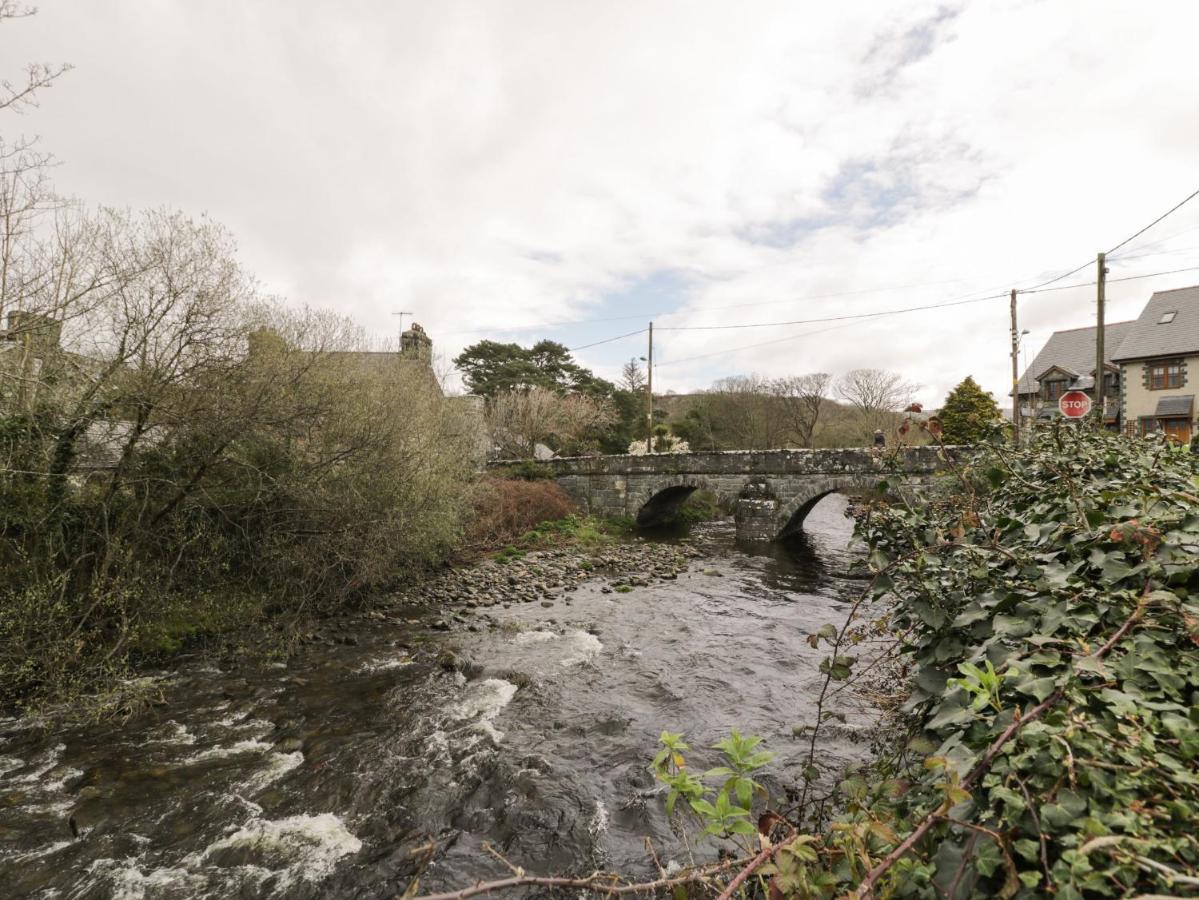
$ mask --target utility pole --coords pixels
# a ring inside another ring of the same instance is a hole
[[[1019,446],[1021,427],[1021,412],[1020,403],[1018,357],[1019,334],[1017,320],[1017,290],[1012,288],[1010,296],[1011,334],[1012,401],[1013,442]]]
[[[648,328],[647,378],[647,453],[653,453],[653,432],[654,428],[653,415],[653,323],[650,322]]]
[[[1098,409],[1098,426],[1101,431],[1104,427],[1105,416],[1105,293],[1107,268],[1105,264],[1105,253],[1099,252],[1097,259],[1097,325],[1096,344],[1095,395],[1095,404]]]
[[[648,328],[647,380],[647,453],[653,453],[653,432],[654,428],[653,417],[653,323],[650,322]]]

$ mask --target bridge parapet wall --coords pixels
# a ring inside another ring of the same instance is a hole
[[[585,514],[607,517],[634,517],[665,490],[680,487],[708,490],[727,505],[738,507],[738,528],[747,538],[758,539],[773,527],[775,535],[798,529],[811,506],[830,491],[853,492],[870,491],[887,472],[897,468],[912,485],[929,483],[945,462],[937,447],[918,447],[878,453],[868,448],[707,452],[680,454],[627,455],[561,458],[543,462]],[[664,496],[684,496],[688,492],[673,491]]]
[[[682,474],[719,476],[744,475],[864,474],[881,469],[881,462],[871,448],[839,448],[835,449],[795,449],[760,451],[720,451],[679,454],[617,455],[557,458],[543,463],[558,477],[570,475],[659,475]],[[932,472],[944,465],[935,446],[901,448],[896,457],[900,469],[910,473]]]

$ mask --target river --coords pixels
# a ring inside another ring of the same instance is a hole
[[[433,841],[437,850],[421,879],[421,890],[442,889],[509,874],[503,864],[483,851],[485,841],[531,873],[582,874],[609,868],[633,876],[655,872],[644,842],[648,834],[663,864],[686,864],[691,856],[663,813],[663,796],[646,769],[660,730],[685,731],[703,768],[718,764],[707,747],[736,727],[761,736],[776,755],[764,780],[774,795],[799,782],[806,746],[791,730],[809,719],[822,680],[807,636],[825,622],[842,622],[855,584],[841,577],[852,560],[844,499],[833,495],[813,510],[800,546],[748,552],[735,546],[729,523],[701,525],[685,540],[653,537],[691,555],[673,571],[613,591],[624,573],[596,571],[547,600],[459,610],[449,621],[440,609],[353,620],[351,635],[306,646],[285,664],[217,667],[196,661],[154,676],[164,702],[121,722],[48,728],[38,719],[0,721],[0,896],[49,898],[395,897],[402,892]],[[819,747],[823,762],[862,759],[867,749],[855,736],[870,717],[867,709],[844,709],[849,724],[830,730]],[[695,858],[712,859],[714,845],[699,845]]]

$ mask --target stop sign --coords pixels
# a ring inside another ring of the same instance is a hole
[[[1082,391],[1072,390],[1064,393],[1059,399],[1059,410],[1064,417],[1071,418],[1083,418],[1090,412],[1092,404],[1089,396]]]

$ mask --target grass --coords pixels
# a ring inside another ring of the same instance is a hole
[[[516,541],[493,554],[493,559],[501,563],[524,558],[529,550],[563,546],[575,546],[585,549],[596,549],[629,535],[635,530],[632,520],[586,517],[572,514],[562,518],[543,522],[519,537]]]

